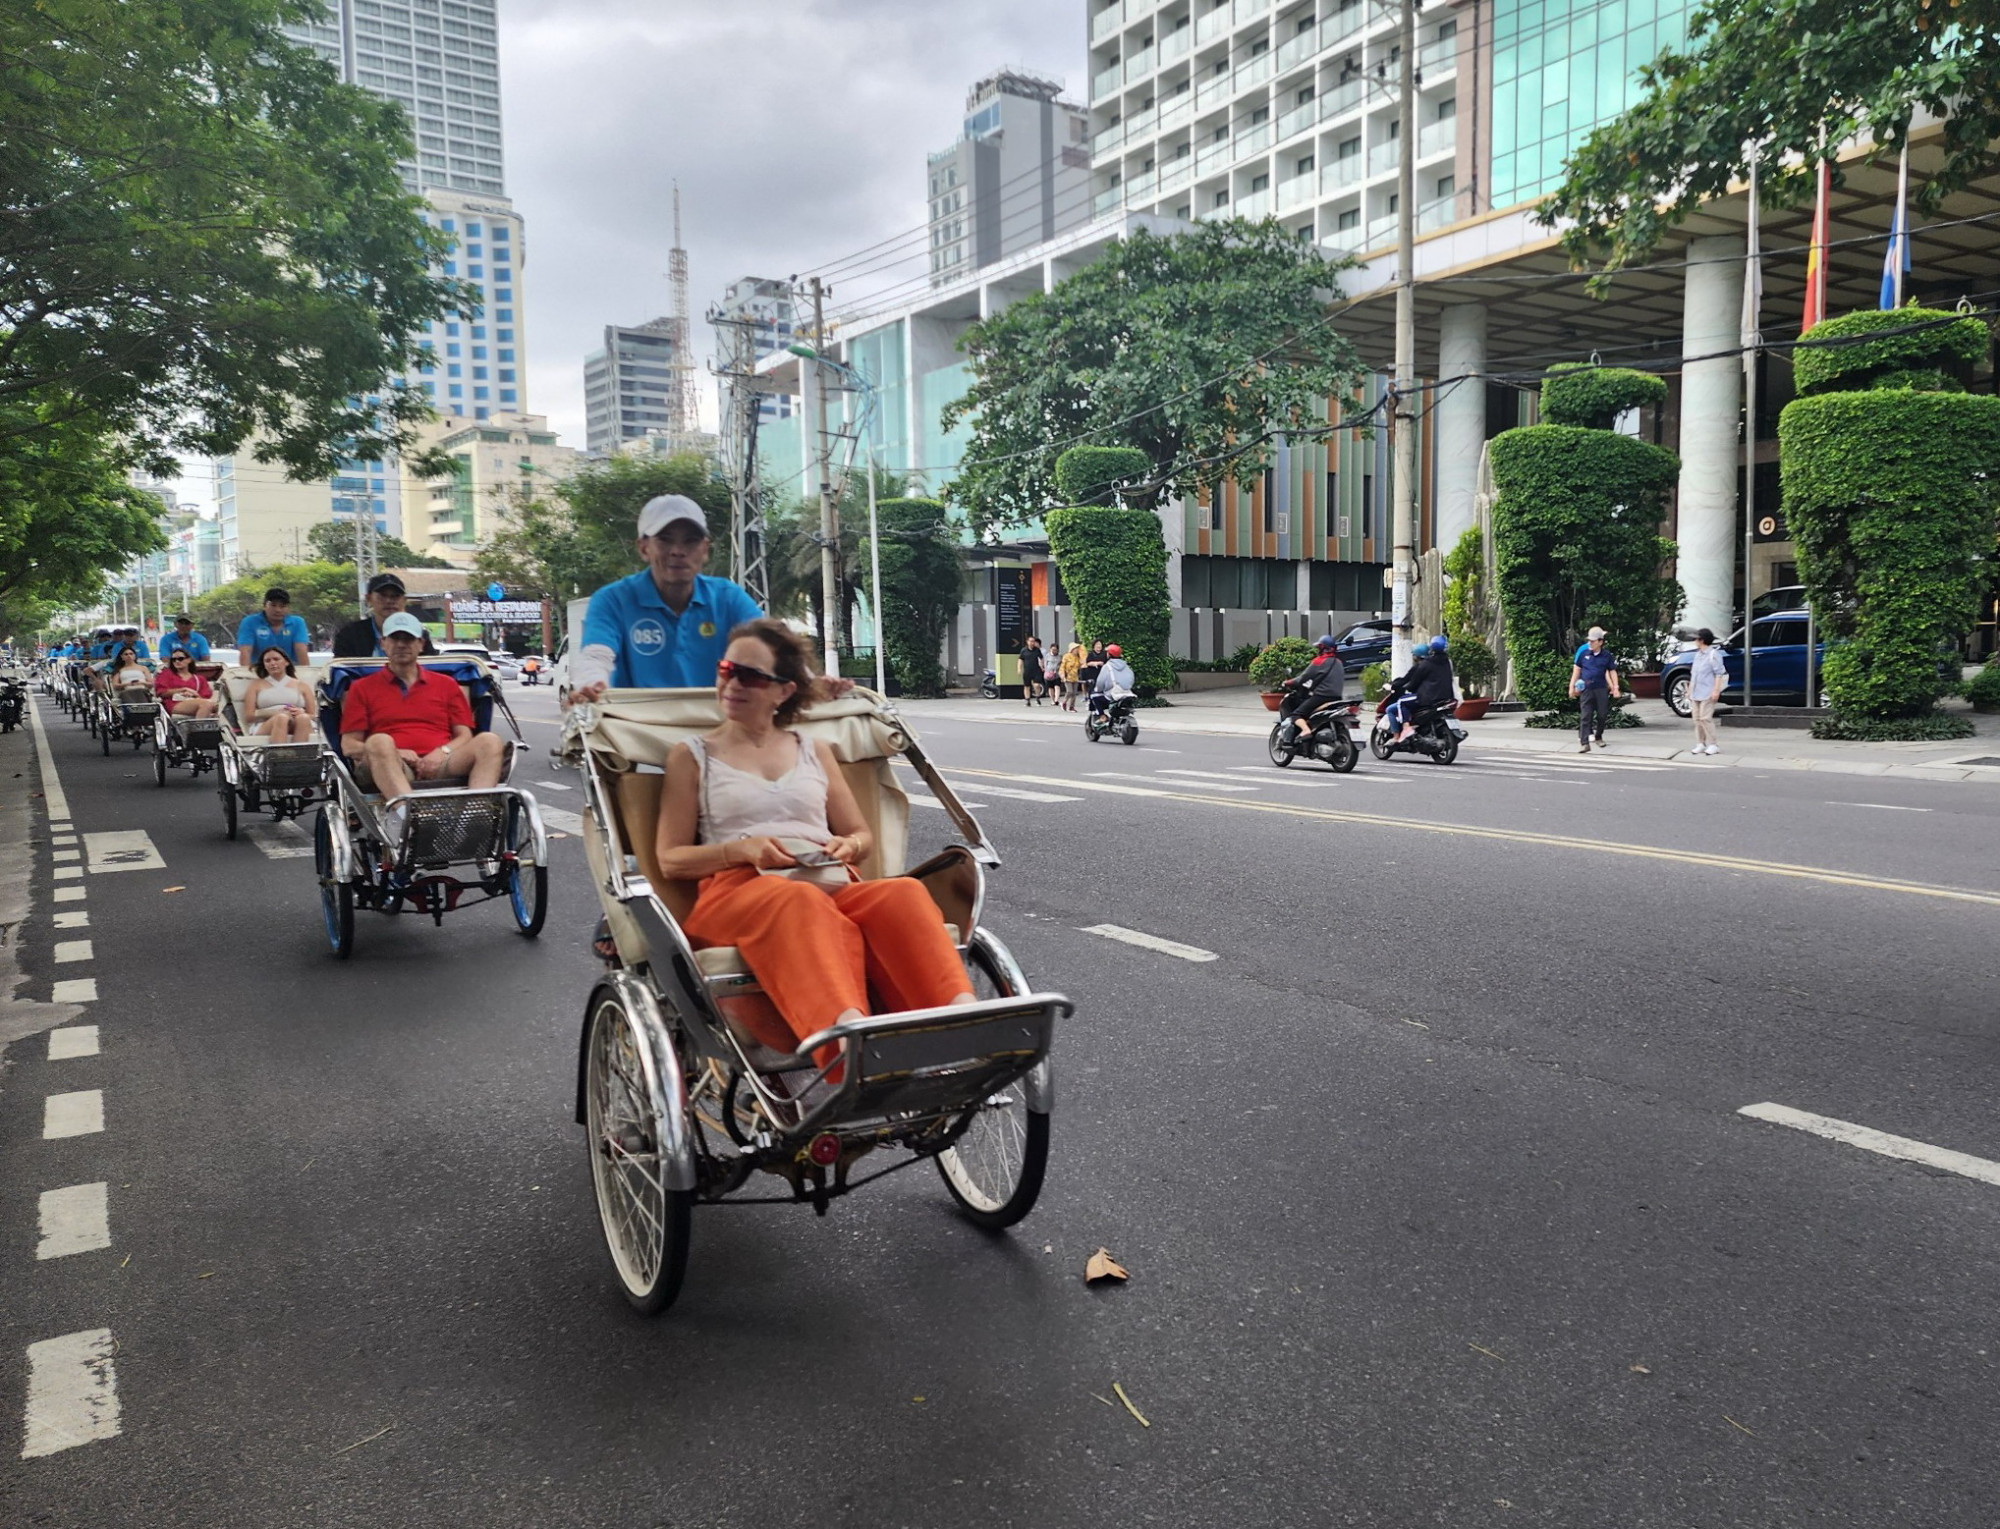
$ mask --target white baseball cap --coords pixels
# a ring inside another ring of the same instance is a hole
[[[708,520],[701,507],[693,500],[683,495],[661,495],[648,500],[639,513],[636,533],[642,537],[657,536],[670,525],[683,521],[690,522],[698,527],[704,535],[708,534]]]
[[[398,612],[391,615],[383,622],[381,630],[384,636],[399,634],[411,636],[421,639],[426,635],[423,625],[412,615],[406,612]]]
[[[1604,628],[1598,626],[1594,626],[1587,631],[1587,641],[1604,641],[1607,635]]]

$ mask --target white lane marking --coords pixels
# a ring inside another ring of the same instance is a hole
[[[65,793],[58,777],[39,706],[31,705],[28,709],[29,720],[34,739],[43,791],[45,809],[52,826],[58,823],[67,826],[70,815]]]
[[[1042,803],[1057,803],[1082,801],[1082,797],[1012,788],[1004,788],[981,782],[974,789],[989,795]],[[961,783],[951,782],[956,785]]]
[[[928,795],[910,794],[909,799],[911,805],[946,810],[943,803]],[[974,801],[961,798],[961,805],[969,809],[976,808],[984,808],[988,805],[982,801]]]
[[[85,1090],[46,1096],[43,1139],[59,1139],[102,1132],[104,1127],[102,1090]]]
[[[310,858],[315,853],[309,834],[296,823],[288,821],[280,823],[253,823],[245,825],[242,832],[266,857],[271,859]]]
[[[1153,786],[1169,786],[1184,790],[1192,790],[1195,783],[1164,778],[1158,774],[1144,774],[1114,771],[1092,771],[1083,773],[1092,779],[1107,779],[1142,782]],[[1212,791],[1238,794],[1254,792],[1260,788],[1254,786],[1203,782]]]
[[[1930,812],[1934,809],[1919,807],[1867,802],[1843,801],[1828,801],[1826,805],[1841,805],[1878,810],[1888,810],[1925,813]]]
[[[540,806],[540,815],[546,828],[573,834],[581,834],[583,830],[583,820],[579,814],[544,806]]]
[[[549,790],[567,792],[574,790],[574,786],[549,780],[540,780],[532,783],[535,791]]]
[[[53,927],[59,929],[69,929],[89,927],[88,911],[76,911],[55,913],[52,917]]]
[[[1594,771],[1617,770],[1644,772],[1670,771],[1676,768],[1675,763],[1617,759],[1595,752],[1587,757],[1577,752],[1567,757],[1558,753],[1527,750],[1512,751],[1480,747],[1478,758],[1497,757],[1509,767],[1531,767],[1585,769]],[[1586,765],[1582,762],[1585,757],[1592,761]]]
[[[98,995],[95,978],[59,980],[52,985],[51,1001],[57,1003],[76,1003],[97,1001]]]
[[[53,960],[59,964],[85,962],[93,959],[92,942],[88,939],[57,942],[54,947]]]
[[[60,833],[52,835],[51,844],[56,847],[71,846],[77,844],[77,837],[72,833]]]
[[[116,1436],[122,1431],[114,1365],[115,1343],[109,1328],[77,1332],[31,1344],[28,1349],[29,1376],[22,1458],[36,1458]]]
[[[1154,775],[1173,777],[1190,777],[1203,780],[1231,782],[1233,777],[1226,773],[1177,767],[1165,767],[1154,771]]]
[[[86,889],[80,885],[75,887],[60,887],[53,889],[52,896],[54,902],[73,902],[86,900],[87,894]],[[79,869],[75,873],[81,875]]]
[[[94,1024],[53,1028],[48,1033],[48,1060],[52,1061],[99,1055],[100,1051],[100,1028]]]
[[[51,858],[53,863],[58,863],[79,861],[81,857],[80,849],[72,848],[58,848],[53,850]]]
[[[1350,782],[1365,782],[1373,784],[1398,784],[1409,780],[1409,776],[1370,771],[1355,771],[1344,774],[1337,783],[1324,772],[1308,769],[1304,775],[1281,773],[1278,766],[1238,766],[1228,767],[1235,773],[1257,775],[1263,784],[1323,788],[1338,785],[1342,790]]]
[[[1123,943],[1197,963],[1210,962],[1219,959],[1216,953],[1192,946],[1111,924],[1100,924],[1092,926],[1080,926],[1080,932],[1088,932]]]
[[[1842,1120],[1767,1102],[1740,1107],[1739,1115],[1795,1129],[1889,1157],[1910,1161],[2000,1187],[2000,1163],[1898,1136]]]
[[[80,879],[84,873],[83,868],[79,865],[65,865],[52,868],[52,878],[59,881],[63,880]],[[58,889],[57,899],[62,900],[62,892]]]
[[[108,1219],[108,1183],[98,1182],[44,1191],[39,1198],[40,1239],[36,1254],[38,1260],[64,1257],[110,1247],[111,1241]]]
[[[90,869],[93,873],[121,871],[165,869],[165,863],[145,830],[120,830],[84,834],[83,839],[88,852]]]

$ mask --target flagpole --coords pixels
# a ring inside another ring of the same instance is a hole
[[[1746,707],[1754,704],[1752,673],[1754,643],[1752,573],[1756,523],[1757,359],[1760,345],[1761,275],[1761,253],[1759,220],[1758,155],[1762,145],[1753,145],[1750,158],[1742,319],[1740,339],[1745,391],[1744,501],[1745,510],[1744,533],[1743,701]]]
[[[1896,211],[1894,288],[1895,306],[1900,310],[1905,300],[1905,277],[1910,265],[1909,250],[1909,232],[1907,224],[1907,201],[1909,158],[1909,146],[1906,132],[1899,160],[1897,207]]]

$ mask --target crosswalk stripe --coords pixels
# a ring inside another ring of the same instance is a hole
[[[1162,777],[1158,774],[1146,774],[1112,771],[1083,772],[1091,778],[1132,781],[1150,785],[1179,787],[1190,790],[1193,784]],[[1255,792],[1259,788],[1254,786],[1213,783],[1209,785],[1209,789],[1222,792],[1239,793]]]
[[[22,1459],[40,1457],[119,1435],[122,1426],[113,1359],[116,1349],[111,1330],[102,1328],[77,1332],[31,1344],[27,1351],[29,1374]]]
[[[1078,796],[1002,787],[981,783],[978,788],[985,794],[1033,802],[1048,803],[1078,802],[1084,799]]]
[[[108,1183],[103,1181],[43,1191],[38,1202],[40,1240],[35,1254],[38,1260],[66,1257],[111,1246],[108,1218]]]

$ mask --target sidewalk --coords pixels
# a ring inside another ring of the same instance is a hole
[[[1684,761],[1691,769],[1741,767],[1944,781],[1987,782],[2000,787],[2000,716],[1973,716],[1977,737],[1942,743],[1863,743],[1813,740],[1804,729],[1731,726],[1726,715],[1721,719],[1721,755],[1692,756],[1693,724],[1674,716],[1662,700],[1637,700],[1629,709],[1647,725],[1613,732],[1607,752],[1613,758]],[[1140,712],[1141,728],[1153,732],[1265,737],[1273,722],[1255,691],[1246,687],[1170,696],[1171,707]],[[1576,757],[1578,753],[1574,731],[1526,728],[1521,713],[1501,713],[1467,724],[1467,748]],[[955,716],[1053,726],[1081,726],[1078,716],[1049,706],[1025,707],[1018,701],[991,701],[971,697],[937,701],[904,701],[898,706],[914,718]]]

